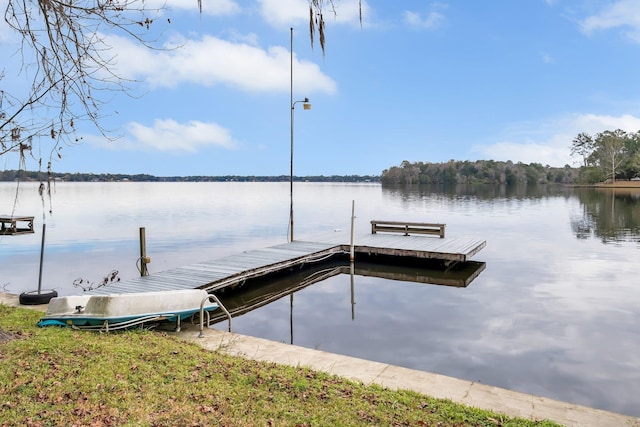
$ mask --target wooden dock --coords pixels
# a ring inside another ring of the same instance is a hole
[[[453,262],[466,262],[486,246],[485,240],[464,237],[446,238],[429,237],[420,235],[384,234],[373,233],[356,236],[354,240],[354,250],[356,254],[383,255],[443,260]],[[337,232],[317,237],[316,240],[326,243],[333,243],[341,246],[345,251],[349,251],[349,243],[343,243],[349,240],[349,236],[342,232]]]
[[[248,280],[284,271],[289,268],[320,261],[340,253],[348,254],[350,250],[349,238],[348,234],[337,232],[321,236],[311,241],[296,241],[256,250],[252,250],[205,262],[201,262],[156,273],[147,276],[128,279],[86,292],[88,294],[107,294],[145,292],[168,290],[191,289],[204,289],[211,292],[225,288],[238,286]],[[356,236],[354,247],[357,262],[357,254],[396,256],[443,260],[447,262],[465,262],[487,245],[484,240],[457,238],[443,238],[420,236],[408,236],[392,234],[372,234]]]
[[[34,234],[33,224],[34,220],[34,216],[22,216],[4,215],[0,215],[0,235]]]

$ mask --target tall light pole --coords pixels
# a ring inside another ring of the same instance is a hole
[[[294,238],[294,225],[293,202],[293,169],[294,147],[294,116],[295,104],[302,102],[304,110],[311,110],[311,105],[306,97],[303,100],[293,101],[293,29],[291,26],[290,31],[290,78],[290,104],[291,108],[290,113],[290,219],[289,223],[290,233],[290,241],[293,242]]]

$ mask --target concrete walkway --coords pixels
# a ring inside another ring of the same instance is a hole
[[[614,427],[631,426],[640,427],[640,418],[632,417],[500,388],[422,371],[414,370],[377,362],[310,349],[293,345],[206,328],[203,338],[199,338],[199,327],[183,325],[183,330],[178,333],[171,333],[185,340],[197,343],[207,349],[245,358],[294,366],[302,366],[368,384],[377,384],[390,389],[401,389],[410,390],[436,398],[447,399],[469,406],[489,410],[510,416],[534,420],[549,419],[566,426],[577,427]]]
[[[302,366],[368,384],[377,384],[390,389],[401,389],[410,390],[436,398],[447,399],[469,406],[489,410],[510,416],[534,420],[549,419],[566,426],[575,427],[620,427],[627,426],[640,427],[640,418],[632,417],[500,388],[422,371],[414,370],[352,357],[335,354],[243,335],[225,332],[214,329],[205,329],[203,338],[199,338],[199,327],[184,323],[181,333],[168,332],[178,338],[196,343],[209,350],[222,352],[231,355],[250,359],[294,366]],[[18,296],[0,292],[0,303],[16,307],[20,306]],[[21,307],[45,311],[47,305]]]

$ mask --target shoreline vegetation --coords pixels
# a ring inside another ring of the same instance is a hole
[[[289,426],[306,427],[319,425],[361,426],[376,425],[399,426],[485,427],[506,426],[559,426],[554,422],[517,419],[406,391],[394,391],[374,385],[369,386],[301,367],[290,367],[225,355],[219,352],[205,350],[196,344],[182,341],[165,333],[138,329],[107,334],[73,330],[69,328],[37,328],[36,323],[43,313],[31,309],[15,308],[0,304],[0,392],[2,396],[0,426],[40,426],[63,425],[112,426],[196,426],[213,425],[236,426]]]
[[[602,185],[606,183],[631,182],[640,181],[640,171],[636,169],[628,169],[616,175],[614,179],[595,166],[582,166],[577,168],[566,165],[562,167],[553,167],[536,163],[531,164],[496,161],[491,160],[465,161],[451,160],[445,163],[428,163],[403,161],[399,166],[395,166],[383,171],[381,177],[381,184],[387,185],[440,184],[473,184],[518,185],[555,184],[564,185]]]
[[[235,175],[213,176],[178,176],[162,177],[145,174],[104,174],[82,173],[51,173],[31,171],[6,170],[8,171],[0,171],[0,182],[26,181],[33,182],[51,181],[78,182],[201,182],[289,182],[291,178],[289,175],[269,176],[243,176]],[[337,182],[380,183],[380,176],[374,175],[336,175],[322,176],[294,176],[293,180],[297,182]]]
[[[519,174],[525,179],[515,179],[512,171],[511,175],[503,170],[496,175],[494,171],[487,177],[479,179],[470,179],[466,176],[457,175],[456,179],[426,179],[416,172],[416,167],[408,175],[404,172],[398,172],[399,168],[394,167],[389,170],[385,170],[381,176],[369,175],[293,176],[293,182],[303,182],[374,183],[389,187],[423,185],[449,185],[453,184],[472,185],[559,185],[578,188],[618,189],[640,189],[640,176],[633,179],[618,179],[614,182],[581,182],[573,179],[581,174],[580,169],[566,167],[562,168],[564,175],[556,175],[564,178],[551,181],[547,179],[554,175],[552,171],[547,174],[547,178],[540,178],[539,174]],[[0,171],[0,182],[42,182],[48,180],[52,182],[290,182],[290,176],[186,176],[160,177],[143,174],[132,175],[126,174],[54,173],[48,179],[41,173],[12,170]],[[454,176],[457,174],[453,173],[448,176]]]
[[[553,184],[575,186],[591,186],[615,188],[640,186],[640,170],[629,168],[616,174],[615,179],[611,175],[604,174],[601,168],[593,166],[572,167],[568,165],[561,167],[544,166],[538,163],[525,164],[520,162],[487,160],[467,161],[452,160],[440,163],[420,162],[410,162],[405,160],[398,166],[394,166],[382,171],[381,175],[336,175],[292,176],[288,175],[268,176],[242,175],[182,176],[157,176],[146,174],[116,174],[70,173],[15,170],[0,171],[0,181],[37,182],[203,182],[297,182],[380,183],[384,186],[427,184],[479,184],[502,185],[524,185]]]

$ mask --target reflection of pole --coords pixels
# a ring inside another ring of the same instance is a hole
[[[616,218],[615,217],[615,189],[612,189],[611,194],[612,201],[611,202],[611,227],[615,229]],[[617,235],[617,230],[616,233]]]
[[[352,316],[352,320],[355,320],[355,301],[354,280],[354,263],[353,260],[350,264],[350,273],[351,287],[350,285],[351,291],[351,300]]]
[[[37,290],[38,296],[41,292],[41,286],[43,267],[43,257],[44,249],[45,237],[46,225],[43,221],[42,228],[42,234],[41,245],[40,258],[39,275],[38,288],[38,292]]]
[[[291,293],[290,296],[290,344],[293,345],[293,293]]]

